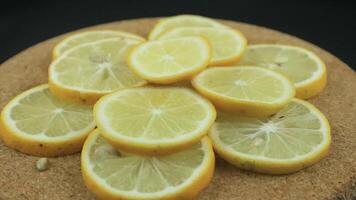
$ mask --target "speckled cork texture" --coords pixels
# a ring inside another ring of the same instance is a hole
[[[240,170],[217,157],[217,165],[214,177],[211,184],[196,198],[200,200],[256,200],[283,199],[298,200],[305,199],[309,200],[340,199],[343,195],[347,197],[351,190],[355,190],[356,176],[356,73],[336,57],[325,51],[311,44],[292,36],[268,29],[251,25],[229,21],[220,21],[223,23],[238,29],[244,33],[250,44],[259,43],[276,43],[296,45],[310,49],[320,56],[326,64],[328,72],[328,83],[326,89],[318,96],[310,100],[325,114],[331,123],[332,131],[332,143],[329,155],[319,163],[291,175],[275,176],[264,175]],[[82,181],[80,170],[80,154],[63,157],[49,159],[50,164],[48,171],[38,172],[35,167],[37,157],[29,156],[15,151],[6,147],[0,140],[0,200],[62,200],[66,199],[81,200],[87,200],[96,199],[91,192],[87,190]],[[64,35],[46,41],[27,49],[0,65],[0,109],[4,106],[10,99],[21,92],[34,86],[47,81],[47,69],[51,59],[51,51],[54,45],[66,36]],[[117,22],[96,26],[88,29],[110,29],[126,31],[146,36],[158,19],[138,19]]]

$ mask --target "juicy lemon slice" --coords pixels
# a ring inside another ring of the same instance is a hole
[[[250,116],[267,116],[275,113],[290,102],[295,93],[294,87],[288,79],[278,73],[262,68],[249,66],[251,67],[213,67],[206,70],[201,73],[193,79],[192,84],[195,89],[208,98],[219,108],[225,111],[237,113]]]
[[[220,28],[218,29],[225,28],[229,28],[209,18],[201,16],[193,15],[177,15],[179,16],[174,16],[161,19],[154,27],[151,31],[148,37],[150,41],[151,40],[157,39],[161,34],[172,29],[180,27],[205,27]]]
[[[141,42],[145,41],[145,39],[139,36],[129,33],[119,31],[105,30],[100,30],[96,31],[88,31],[72,34],[74,35],[69,36],[57,44],[54,48],[52,54],[53,59],[55,59],[66,51],[71,49],[77,46],[85,43],[92,42],[104,39],[115,38],[121,39],[123,40],[127,39],[136,40]]]
[[[211,49],[207,41],[200,37],[184,37],[186,38],[168,39],[166,40],[152,41],[145,43],[133,49],[128,58],[128,64],[135,73],[142,78],[154,83],[167,84],[183,80],[188,79],[196,74],[206,68],[211,57]]]
[[[62,98],[74,101],[92,104],[96,102],[100,97],[104,95],[120,89],[144,85],[146,82],[134,74],[128,67],[125,60],[129,50],[140,43],[138,40],[128,39],[116,39],[108,39],[90,43],[82,44],[67,51],[51,63],[49,69],[49,83],[51,91],[58,96]]]
[[[329,123],[322,113],[310,103],[302,100],[295,99],[276,114],[267,118],[250,118],[219,112],[216,120],[209,134],[213,142],[213,146],[219,155],[233,164],[241,168],[254,171],[272,174],[280,174],[291,173],[316,163],[327,155],[331,140]]]
[[[93,121],[92,110],[92,106],[83,105],[61,101],[50,92],[47,83],[33,88],[24,92],[16,97],[7,104],[2,111],[1,116],[1,129],[0,133],[5,144],[10,147],[27,154],[38,156],[61,156],[78,152],[80,151],[88,133],[94,129],[95,125]]]
[[[200,36],[206,38],[212,46],[212,58],[209,64],[212,65],[224,65],[229,64],[235,62],[240,59],[244,51],[247,44],[247,41],[243,34],[236,30],[230,29],[222,29],[203,27],[182,27],[180,28],[176,28],[161,35],[159,39],[175,38],[179,37],[192,36]]]
[[[142,155],[160,155],[167,154],[179,151],[199,141],[207,132],[215,119],[216,113],[212,104],[191,90],[186,88],[162,87],[148,87],[146,88],[135,88],[122,90],[106,96],[100,99],[94,107],[94,117],[98,127],[104,137],[114,146],[118,149]]]
[[[209,138],[205,137],[197,143],[190,147],[180,152],[166,156],[144,157],[115,150],[104,138],[100,136],[99,131],[94,131],[89,136],[85,143],[81,156],[82,175],[87,186],[90,189],[98,196],[103,199],[114,199],[149,200],[172,199],[177,200],[194,198],[200,191],[208,185],[212,178],[215,164],[215,158]]]
[[[240,65],[254,65],[270,69],[283,74],[287,77],[294,83],[296,90],[296,97],[306,99],[316,95],[324,89],[327,79],[326,70],[324,62],[316,55],[310,51],[299,47],[275,44],[260,44],[256,45],[249,45],[239,63]]]

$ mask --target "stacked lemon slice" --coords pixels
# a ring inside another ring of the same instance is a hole
[[[79,152],[83,144],[88,133],[94,129],[95,125],[92,114],[92,106],[63,101],[50,92],[47,83],[33,88],[20,94],[7,104],[2,111],[1,116],[1,134],[2,138],[7,145],[22,152],[38,156],[56,156],[69,154]]]
[[[282,174],[294,172],[315,163],[326,156],[331,140],[329,123],[322,113],[311,104],[298,98],[305,99],[316,95],[322,91],[326,83],[326,72],[324,63],[311,51],[295,46],[271,44],[247,45],[247,39],[240,31],[205,17],[190,15],[181,15],[161,19],[151,31],[147,41],[140,36],[119,31],[107,30],[87,31],[71,35],[56,45],[53,51],[53,59],[49,67],[49,84],[34,87],[16,97],[6,105],[1,114],[1,136],[8,146],[28,154],[38,156],[60,156],[82,151],[81,158],[82,174],[87,187],[102,199],[191,199],[207,186],[212,178],[215,165],[214,148],[221,157],[239,168],[272,174]]]

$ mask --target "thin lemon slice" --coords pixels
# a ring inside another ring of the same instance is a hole
[[[213,67],[206,70],[201,73],[192,80],[193,87],[199,91],[203,95],[210,99],[216,106],[225,111],[251,116],[267,116],[275,113],[290,102],[295,93],[294,87],[288,79],[278,73],[262,68],[249,66],[251,67]]]
[[[128,67],[125,61],[129,50],[140,43],[137,39],[126,39],[124,40],[115,38],[113,39],[100,40],[96,42],[82,44],[67,51],[51,63],[49,69],[49,83],[51,91],[58,96],[65,99],[85,103],[93,104],[102,96],[120,89],[144,85],[146,82],[134,74]]]
[[[231,163],[241,168],[254,171],[273,174],[282,174],[294,172],[316,163],[327,155],[331,140],[329,123],[322,113],[310,103],[302,100],[295,99],[276,114],[268,118],[250,118],[233,115],[221,112],[218,113],[217,119],[209,133],[215,149],[219,155]]]
[[[52,54],[53,59],[55,59],[66,51],[71,49],[77,46],[85,43],[92,42],[104,39],[115,38],[117,38],[123,40],[127,39],[132,40],[136,40],[140,42],[146,41],[145,40],[145,39],[139,36],[130,33],[118,31],[106,30],[99,30],[95,31],[88,31],[77,33],[74,34],[69,36],[57,44],[54,48]]]
[[[98,127],[104,137],[113,145],[117,148],[125,151],[143,155],[160,155],[167,154],[179,151],[199,141],[207,132],[215,119],[216,113],[212,104],[191,90],[186,88],[162,87],[147,87],[143,88],[135,88],[122,90],[106,96],[100,99],[94,107],[94,117]]]
[[[150,41],[151,40],[157,39],[161,34],[172,29],[180,27],[206,27],[219,28],[219,29],[223,28],[227,28],[227,27],[217,22],[212,19],[206,17],[195,15],[176,15],[178,16],[174,16],[161,19],[155,26],[151,31],[148,37]]]
[[[206,38],[212,46],[212,58],[209,64],[212,65],[223,65],[230,64],[239,60],[243,53],[247,44],[247,40],[242,33],[236,30],[230,29],[221,29],[205,27],[183,27],[179,28],[176,28],[161,35],[159,39],[175,38],[179,37],[192,36],[200,36]]]
[[[239,63],[240,65],[254,65],[270,69],[283,74],[287,77],[294,83],[296,90],[296,97],[306,99],[315,96],[323,90],[326,84],[327,78],[325,64],[317,55],[310,51],[299,47],[293,46],[274,44],[260,44],[256,45],[249,45]]]
[[[92,191],[99,197],[103,199],[159,200],[164,199],[180,200],[183,199],[192,199],[203,189],[208,185],[212,178],[215,164],[215,159],[211,143],[209,138],[205,137],[197,143],[190,147],[180,152],[166,156],[144,157],[126,153],[115,150],[104,138],[100,136],[99,131],[94,131],[89,136],[85,143],[81,156],[82,175],[87,186]]]
[[[59,99],[50,93],[47,83],[33,88],[24,92],[16,97],[7,104],[2,111],[1,115],[0,132],[2,138],[6,145],[19,151],[28,154],[38,156],[61,156],[78,152],[80,151],[87,135],[91,131],[95,128],[92,113],[92,107],[90,106],[66,102]]]
[[[185,37],[183,38],[171,39],[156,41],[151,41],[143,44],[135,48],[130,54],[128,58],[128,64],[135,73],[142,78],[154,83],[167,84],[177,82],[183,80],[188,79],[196,74],[206,68],[211,57],[211,50],[210,46],[206,40],[200,37]]]

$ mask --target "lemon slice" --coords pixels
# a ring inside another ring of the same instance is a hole
[[[147,87],[143,88],[135,88],[122,90],[106,96],[100,99],[94,107],[94,117],[98,127],[104,137],[114,146],[118,149],[133,153],[144,155],[161,155],[175,152],[184,149],[200,140],[208,131],[215,119],[216,113],[212,104],[191,90],[186,88],[162,87]]]
[[[49,69],[49,85],[52,92],[61,98],[84,103],[93,104],[102,96],[120,89],[144,85],[146,82],[134,74],[128,67],[125,61],[129,50],[140,43],[138,40],[126,39],[117,39],[108,39],[95,42],[82,44],[67,51],[51,63]]]
[[[176,15],[178,16],[174,16],[161,19],[154,27],[149,34],[148,38],[151,40],[157,39],[161,34],[169,30],[180,27],[205,27],[220,28],[218,29],[225,28],[229,28],[209,18],[201,16],[195,15]]]
[[[127,153],[115,150],[100,134],[98,130],[91,133],[85,143],[82,151],[81,158],[82,174],[87,187],[95,193],[99,197],[103,199],[160,200],[161,199],[191,199],[207,186],[212,179],[215,163],[214,153],[209,138],[205,137],[197,143],[181,152],[165,156],[145,157]]]
[[[280,174],[291,173],[316,163],[327,155],[331,140],[329,123],[322,113],[310,103],[302,100],[294,99],[289,104],[276,114],[267,118],[251,118],[233,115],[221,112],[218,112],[217,119],[209,133],[216,151],[222,157],[233,164],[241,168],[254,171],[272,174]]]
[[[206,68],[211,57],[211,50],[210,46],[206,40],[200,37],[186,37],[184,38],[171,39],[156,41],[151,41],[143,44],[135,48],[130,54],[128,58],[128,64],[135,73],[142,78],[154,83],[167,84],[177,82],[183,80],[188,79],[196,74]]]
[[[267,116],[275,113],[290,102],[295,93],[294,87],[288,79],[276,72],[258,67],[253,67],[213,67],[206,70],[201,73],[192,80],[193,87],[199,91],[203,95],[210,99],[217,107],[225,111],[232,112],[249,116]]]
[[[78,152],[80,151],[88,133],[94,129],[95,125],[93,121],[92,110],[92,106],[83,105],[61,101],[50,92],[47,83],[33,88],[24,92],[16,97],[7,104],[2,111],[1,116],[1,129],[0,133],[6,145],[19,151],[28,154],[38,156],[61,156]]]
[[[242,55],[244,51],[247,44],[247,41],[243,34],[236,30],[230,29],[221,29],[205,27],[182,27],[180,28],[176,28],[161,35],[159,39],[175,38],[179,37],[192,36],[200,36],[206,38],[212,46],[212,58],[209,64],[212,65],[224,65],[232,63],[238,61]]]
[[[69,36],[57,44],[54,48],[52,54],[53,59],[55,59],[66,51],[72,48],[85,43],[92,42],[104,39],[115,38],[121,39],[123,40],[127,39],[140,41],[141,42],[145,41],[145,39],[139,36],[129,33],[119,31],[105,30],[99,30],[97,31],[88,31],[72,34],[74,35]]]
[[[306,99],[316,95],[322,91],[326,84],[327,78],[325,64],[317,55],[310,51],[299,47],[293,46],[274,44],[260,44],[256,45],[249,45],[239,63],[240,65],[254,65],[270,69],[283,74],[287,77],[294,83],[296,90],[296,97]]]

